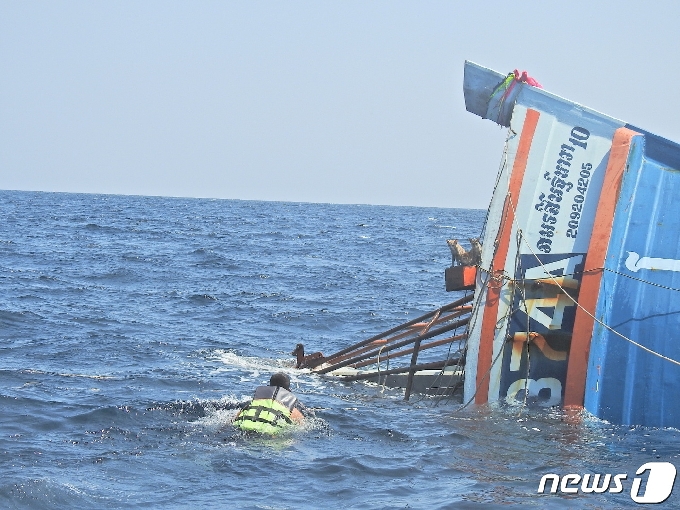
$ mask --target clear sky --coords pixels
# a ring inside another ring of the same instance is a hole
[[[680,141],[680,63],[680,2],[508,1],[461,2],[413,1],[185,1],[45,2],[0,0],[0,189],[11,189],[295,201],[487,208],[503,147],[504,130],[465,111],[462,91],[463,65],[466,58],[501,72],[526,69],[545,89],[676,141]]]

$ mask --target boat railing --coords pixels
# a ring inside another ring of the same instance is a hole
[[[405,400],[409,400],[415,373],[425,370],[442,370],[447,367],[461,364],[462,352],[466,337],[465,329],[470,319],[472,308],[469,304],[475,296],[471,293],[457,300],[395,327],[349,346],[328,356],[317,358],[311,368],[315,373],[337,375],[348,381],[371,379],[378,377],[404,373],[408,374],[405,390]],[[428,354],[426,362],[417,363],[421,353],[442,346],[448,346],[445,359],[441,359],[441,349]],[[407,365],[399,364],[390,368],[390,360],[401,358],[410,355],[410,361]],[[380,369],[381,362],[386,362],[386,369]],[[356,370],[340,371],[346,367]],[[368,369],[372,365],[376,365],[376,370]],[[438,351],[440,358],[436,359]]]

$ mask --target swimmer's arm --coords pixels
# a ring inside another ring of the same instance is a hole
[[[240,409],[236,415],[232,420],[232,422],[235,421],[242,412],[252,401],[253,400],[248,400],[248,401],[238,404],[238,406]]]
[[[291,419],[295,422],[299,424],[300,423],[304,420],[304,416],[303,415],[297,408],[293,408],[291,412]]]

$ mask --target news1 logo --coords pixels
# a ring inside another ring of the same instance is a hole
[[[538,489],[538,494],[543,494],[550,482],[550,493],[557,493],[558,489],[561,493],[570,494],[585,493],[621,493],[624,489],[623,481],[628,479],[628,474],[619,474],[615,475],[607,474],[587,474],[581,475],[571,473],[561,477],[556,474],[546,474],[541,478]],[[643,478],[636,476],[633,480],[630,492],[631,499],[637,503],[651,504],[664,502],[672,492],[676,476],[676,468],[672,463],[664,462],[648,462],[639,467],[635,475],[641,475],[648,471],[646,484],[642,487]]]

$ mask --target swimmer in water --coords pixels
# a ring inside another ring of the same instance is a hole
[[[304,417],[300,410],[303,406],[290,391],[290,377],[284,373],[278,372],[271,376],[269,386],[261,386],[256,388],[253,399],[238,414],[233,422],[236,427],[242,430],[274,435],[294,424],[300,424],[304,421]]]

